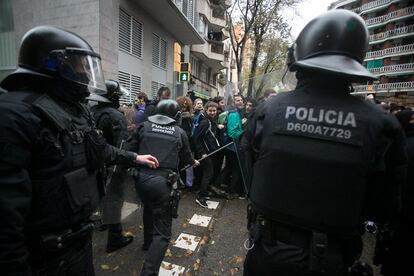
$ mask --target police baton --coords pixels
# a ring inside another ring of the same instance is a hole
[[[199,162],[218,152],[234,143],[234,141],[233,141],[215,150],[203,157],[197,160]],[[190,167],[192,167],[192,165],[188,165],[180,169],[180,171],[183,171],[189,168]]]
[[[109,174],[106,182],[105,188],[111,183],[113,175],[116,171],[117,167],[117,164],[115,164]],[[122,149],[125,142],[125,140],[123,139],[120,144],[119,149],[123,150]]]

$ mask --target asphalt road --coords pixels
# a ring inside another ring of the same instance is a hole
[[[195,203],[195,197],[193,193],[184,191],[179,208],[179,217],[173,221],[172,239],[160,270],[160,275],[190,276],[195,275],[242,275],[244,258],[246,251],[243,244],[247,237],[246,222],[246,210],[247,200],[234,199],[230,200],[212,198],[209,203],[209,209],[202,208]],[[95,231],[93,241],[95,270],[97,276],[114,275],[138,275],[145,255],[141,248],[143,241],[143,234],[142,211],[136,197],[132,182],[128,180],[126,201],[123,211],[123,220],[124,230],[132,233],[135,237],[133,243],[122,249],[109,254],[105,253],[106,237],[106,232]],[[375,236],[366,234],[364,238],[365,246],[362,259],[370,264]],[[375,276],[381,275],[375,266]]]

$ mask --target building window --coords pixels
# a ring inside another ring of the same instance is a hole
[[[192,25],[194,25],[194,7],[193,0],[175,0],[175,3],[178,8],[185,16]]]
[[[204,82],[208,83],[209,81],[208,77],[209,69],[206,65],[202,64],[201,67],[200,74],[199,76],[200,80],[204,81]]]
[[[142,82],[141,77],[121,71],[119,71],[118,74],[118,79],[121,85],[128,89],[130,91],[130,95],[127,97],[123,97],[120,99],[120,103],[124,104],[133,103],[137,94],[137,93],[142,91]]]
[[[167,57],[167,42],[161,38],[156,34],[153,34],[153,41],[152,60],[152,64],[163,69],[166,69]]]
[[[196,77],[199,77],[199,63],[197,59],[192,56],[190,57],[191,69],[191,74]]]
[[[206,22],[203,16],[201,15],[199,15],[199,21],[198,28],[198,32],[205,37],[207,37],[208,31],[208,27]]]
[[[160,88],[166,85],[164,85],[164,84],[153,81],[151,83],[151,93],[154,100],[157,96],[157,93]]]
[[[143,24],[138,21],[120,8],[119,15],[119,48],[122,50],[139,58],[142,58],[143,48],[142,50],[143,44]]]

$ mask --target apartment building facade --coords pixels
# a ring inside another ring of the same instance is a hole
[[[195,9],[195,25],[199,33],[203,38],[205,43],[191,46],[190,56],[191,72],[191,81],[189,85],[189,89],[196,97],[200,97],[205,99],[224,94],[224,87],[228,81],[233,77],[231,73],[235,65],[231,63],[233,57],[231,48],[229,42],[229,34],[226,28],[226,10],[231,6],[231,0],[197,0],[194,5]]]
[[[189,58],[189,45],[206,43],[194,26],[194,8],[190,8],[193,0],[73,0],[69,1],[61,0],[50,1],[46,0],[29,1],[25,0],[1,0],[0,19],[0,80],[16,68],[18,48],[22,37],[32,27],[40,25],[53,25],[77,33],[89,42],[93,49],[101,55],[103,70],[107,79],[117,79],[133,93],[126,101],[131,102],[137,92],[145,92],[151,98],[161,86],[169,86],[175,96],[184,93],[183,84],[178,81],[176,69],[174,65],[177,59],[174,55],[174,48],[177,44],[182,52],[187,49],[187,62]],[[176,5],[180,1],[187,4]]]
[[[368,70],[379,77],[378,81],[361,85],[355,86],[355,92],[361,94],[376,93],[377,98],[411,106],[414,106],[414,5],[412,1],[406,0],[340,0],[331,4],[330,9],[345,9],[350,10],[360,15],[365,21],[369,30],[369,48],[364,63]]]

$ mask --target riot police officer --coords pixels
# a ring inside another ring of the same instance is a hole
[[[291,58],[290,71],[296,71],[298,82],[295,91],[277,94],[259,107],[248,126],[243,140],[253,171],[250,189],[249,224],[251,239],[245,245],[249,248],[244,265],[244,275],[344,275],[361,252],[361,225],[365,219],[380,221],[388,220],[398,209],[398,194],[395,188],[400,180],[396,172],[404,167],[405,161],[401,138],[401,132],[395,119],[374,105],[350,95],[351,83],[373,80],[374,76],[362,66],[368,43],[368,31],[362,18],[350,11],[334,10],[317,17],[305,26],[295,42]]]
[[[167,87],[163,86],[158,89],[156,98],[150,101],[147,101],[146,104],[145,108],[144,115],[145,120],[147,120],[149,116],[150,116],[154,115],[158,113],[156,107],[161,100],[170,99],[171,99],[172,95],[171,90]]]
[[[126,171],[122,166],[107,167],[106,194],[102,201],[102,220],[103,224],[99,230],[108,229],[108,234],[106,250],[109,253],[121,248],[129,244],[133,241],[133,237],[123,233],[123,229],[121,223],[121,213],[124,200],[125,177]],[[95,99],[95,97],[89,97],[89,100],[98,101],[97,105],[92,106],[91,110],[93,114],[97,128],[102,131],[102,135],[109,144],[122,149],[128,136],[126,118],[118,109],[120,105],[119,101],[121,97],[129,95],[129,91],[124,88],[118,81],[112,80],[106,80],[107,94],[104,95],[105,99]]]
[[[149,117],[147,121],[139,125],[130,144],[130,149],[140,154],[151,152],[159,161],[159,167],[156,169],[141,168],[135,177],[136,189],[144,205],[143,217],[144,225],[144,239],[143,250],[148,250],[140,275],[144,276],[151,275],[157,275],[171,236],[172,217],[177,217],[178,200],[179,200],[176,188],[178,176],[177,172],[180,165],[197,165],[200,163],[193,159],[190,148],[187,136],[184,130],[179,127],[177,123],[180,116],[180,107],[176,101],[170,99],[160,101],[157,106],[157,114]]]
[[[102,188],[98,173],[104,162],[113,163],[120,163],[132,165],[136,162],[156,167],[158,161],[152,156],[139,156],[134,153],[121,150],[107,144],[97,132],[91,115],[88,109],[83,103],[91,91],[98,94],[107,93],[100,64],[100,58],[86,41],[74,33],[50,26],[40,26],[32,29],[25,34],[20,47],[17,70],[5,78],[0,85],[9,92],[0,96],[0,112],[3,118],[0,122],[0,212],[1,216],[0,229],[0,275],[94,275],[92,255],[91,232],[92,224],[87,221],[98,205]]]

